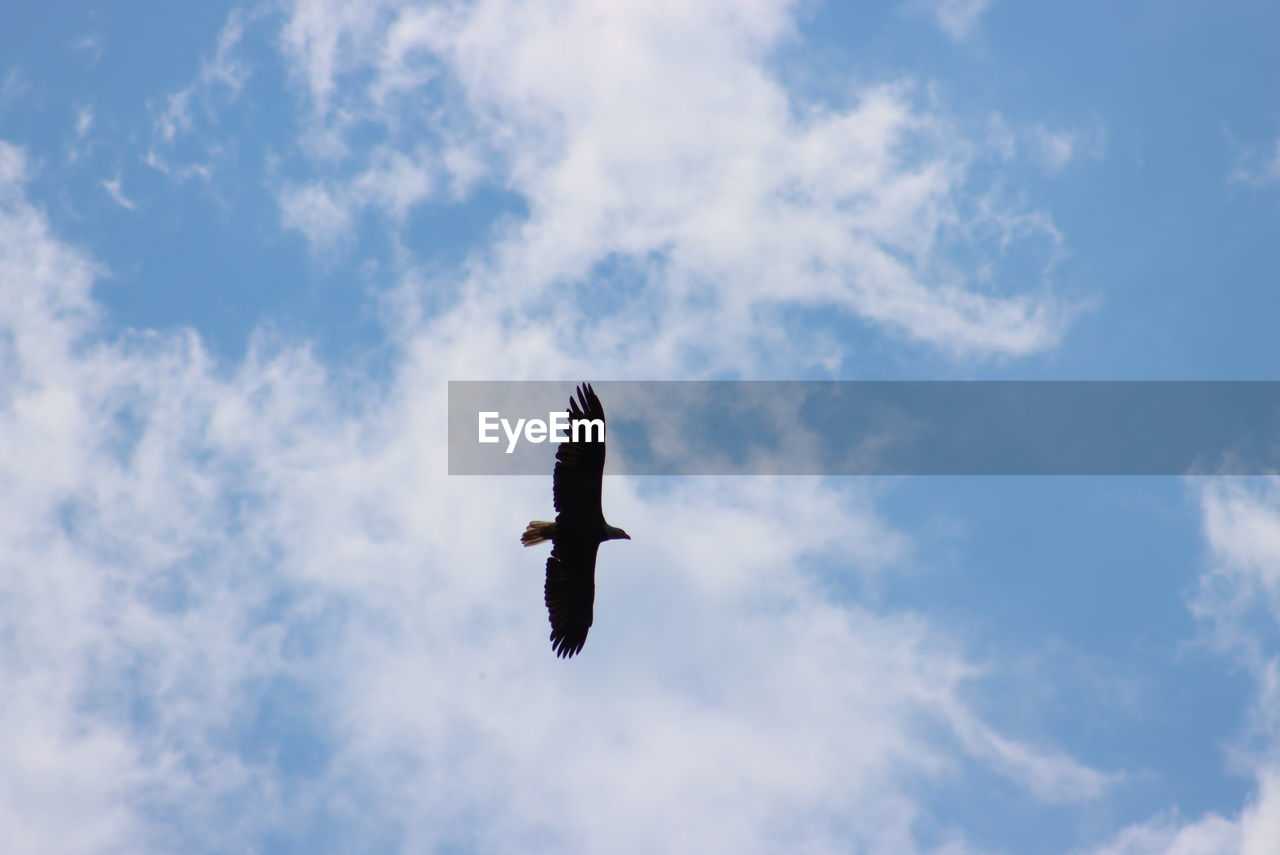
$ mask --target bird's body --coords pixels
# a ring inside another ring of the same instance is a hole
[[[601,492],[605,454],[603,407],[591,386],[585,383],[577,388],[577,399],[570,398],[570,440],[561,444],[557,452],[553,481],[553,497],[557,516],[555,522],[531,521],[520,539],[526,547],[551,540],[552,550],[546,565],[545,600],[551,625],[551,642],[558,657],[570,657],[581,651],[593,619],[596,558],[599,544],[609,539],[630,539],[626,532],[607,523],[602,513]],[[579,422],[591,423],[598,420],[600,428],[595,442],[591,430],[577,430]]]

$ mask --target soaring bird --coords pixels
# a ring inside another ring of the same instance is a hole
[[[631,539],[626,532],[607,523],[602,512],[601,493],[605,455],[604,426],[605,414],[600,401],[589,383],[576,388],[577,399],[570,397],[568,412],[570,421],[569,440],[559,445],[553,479],[553,499],[557,516],[555,522],[531,521],[520,538],[525,547],[551,540],[552,550],[546,564],[545,601],[551,625],[550,641],[557,656],[568,658],[581,651],[592,623],[597,551],[600,543],[614,539]],[[599,422],[598,433],[593,432],[593,422]]]

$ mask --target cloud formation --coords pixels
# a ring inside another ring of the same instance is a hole
[[[1280,650],[1276,643],[1280,616],[1280,484],[1270,479],[1210,479],[1196,487],[1209,560],[1190,605],[1202,624],[1208,644],[1217,648],[1248,670],[1254,681],[1255,698],[1245,728],[1229,751],[1234,767],[1255,782],[1254,792],[1236,816],[1224,816],[1214,811],[1194,820],[1170,812],[1122,830],[1110,843],[1094,850],[1092,855],[1263,855],[1280,848],[1280,716],[1276,713],[1280,692]]]
[[[1031,785],[1033,798],[1053,803],[1097,796],[1108,778],[1055,750],[1002,735],[971,708],[967,695],[979,675],[953,641],[916,614],[876,611],[834,598],[804,564],[818,555],[876,572],[905,547],[856,486],[702,480],[650,490],[630,481],[608,483],[610,510],[636,534],[638,547],[605,555],[591,652],[568,669],[546,653],[540,559],[519,547],[518,531],[548,505],[547,484],[444,478],[445,379],[532,364],[549,373],[584,371],[584,356],[558,348],[555,337],[464,300],[440,318],[406,323],[391,383],[359,393],[300,344],[260,336],[242,363],[219,365],[190,330],[109,333],[91,293],[100,266],[58,237],[28,196],[25,152],[0,146],[0,340],[3,344],[0,551],[7,625],[0,639],[0,677],[16,700],[0,710],[1,848],[11,852],[421,851],[453,846],[486,851],[640,851],[671,847],[717,852],[965,851],[962,830],[934,821],[922,808],[920,783],[947,779],[966,761]],[[632,351],[603,349],[591,370],[612,375],[637,370]],[[580,317],[554,315],[545,330],[573,329]]]
[[[0,144],[0,601],[0,678],[13,700],[0,711],[0,850],[16,852],[329,851],[615,851],[966,853],[978,851],[965,820],[935,810],[929,794],[990,779],[1014,785],[1035,806],[1096,805],[1124,778],[1050,743],[1003,730],[977,702],[985,674],[960,638],[912,611],[851,602],[813,562],[858,578],[893,571],[913,547],[858,484],[784,480],[607,483],[610,514],[637,537],[602,556],[597,629],[571,670],[548,655],[539,556],[519,547],[518,532],[549,505],[547,483],[444,477],[444,382],[453,377],[754,375],[835,372],[871,329],[963,359],[1030,354],[1054,346],[1071,316],[1042,279],[1013,282],[998,274],[1006,247],[1027,244],[1048,272],[1063,243],[1050,217],[981,184],[981,163],[1002,154],[912,81],[856,86],[842,103],[814,103],[783,85],[770,52],[793,35],[789,2],[571,3],[554,20],[541,3],[438,4],[312,1],[285,5],[279,44],[307,116],[286,168],[272,178],[284,225],[319,246],[340,245],[368,214],[397,229],[422,205],[464,205],[478,187],[496,187],[520,201],[520,215],[496,218],[485,245],[452,269],[406,253],[383,292],[394,351],[384,382],[323,363],[306,343],[259,332],[244,360],[220,364],[191,330],[114,331],[93,296],[101,265],[59,236],[31,197],[26,153]],[[1274,763],[1257,761],[1258,794],[1236,817],[1164,815],[1124,830],[1099,853],[1266,852],[1276,828]],[[1269,513],[1227,492],[1206,505],[1207,535],[1222,561],[1208,578],[1268,595]],[[191,134],[203,90],[250,98],[234,13],[211,62],[159,109],[156,145]],[[1045,130],[1038,155],[1052,172],[1077,153],[1075,138]],[[984,4],[961,4],[952,25],[964,36]],[[797,335],[793,312],[818,316]],[[1220,615],[1234,599],[1205,599]]]
[[[1025,355],[1054,345],[1072,314],[1070,305],[1053,296],[1048,278],[1061,241],[1049,218],[972,187],[974,162],[998,153],[985,151],[910,82],[864,86],[841,105],[810,103],[785,88],[768,64],[771,50],[791,35],[790,2],[568,4],[551,16],[540,4],[486,0],[440,7],[388,2],[345,4],[302,2],[292,4],[283,39],[294,75],[310,95],[309,147],[323,174],[282,185],[283,223],[325,246],[366,210],[402,217],[406,207],[427,199],[446,201],[482,181],[498,184],[524,201],[529,215],[502,234],[490,258],[474,269],[470,288],[489,304],[527,315],[555,299],[581,299],[587,283],[613,315],[652,319],[627,331],[630,340],[652,342],[650,356],[669,373],[695,357],[723,358],[748,371],[761,347],[785,347],[788,312],[832,313],[845,327],[864,320],[891,334],[961,356]],[[1041,258],[1041,274],[1031,281],[1003,281],[998,272],[1011,239]],[[388,137],[369,153],[352,148],[355,131],[372,123]],[[829,367],[847,351],[834,323],[829,347],[809,360]],[[976,255],[996,274],[977,281],[957,259]],[[722,340],[708,341],[718,326],[734,332]]]
[[[926,12],[932,16],[937,27],[954,41],[963,41],[969,38],[977,27],[980,19],[990,5],[990,0],[919,0],[908,7]]]
[[[1260,187],[1280,182],[1280,139],[1277,139],[1268,151],[1255,149],[1245,151],[1238,156],[1236,164],[1230,175],[1230,180],[1254,187]]]

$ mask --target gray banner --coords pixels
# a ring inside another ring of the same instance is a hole
[[[673,381],[593,381],[607,416],[608,475],[1255,475],[1280,473],[1280,381]],[[449,386],[449,473],[459,475],[548,475],[557,446],[548,439],[576,384],[568,381],[450,381]],[[531,419],[547,425],[544,434]]]

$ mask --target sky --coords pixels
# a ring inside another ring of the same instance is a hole
[[[907,0],[853,4],[752,0],[120,2],[16,2],[0,12],[0,848],[5,853],[865,853],[869,855],[1267,855],[1280,850],[1280,492],[1272,479],[1194,477],[607,477],[606,513],[634,538],[601,548],[594,627],[580,657],[553,657],[542,599],[544,554],[519,546],[524,524],[550,514],[549,478],[446,475],[448,380],[581,380],[1276,380],[1280,209],[1280,8],[1265,2],[1017,4],[1006,0]]]

